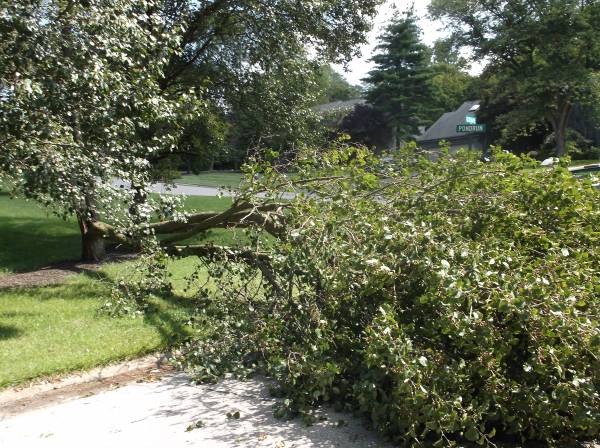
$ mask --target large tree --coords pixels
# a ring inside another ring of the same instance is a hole
[[[12,190],[51,206],[59,215],[76,215],[82,235],[82,259],[92,260],[102,257],[104,252],[102,232],[97,226],[100,210],[133,200],[130,192],[113,188],[111,182],[114,177],[124,178],[136,185],[143,185],[147,177],[148,159],[171,148],[176,134],[173,118],[177,115],[178,101],[186,97],[182,94],[174,101],[166,98],[157,82],[163,78],[163,68],[179,44],[176,31],[156,13],[156,3],[151,0],[93,0],[82,2],[54,0],[32,1],[19,2],[3,1],[0,6],[0,173]],[[152,123],[161,122],[160,128],[151,129]]]
[[[310,103],[301,93],[313,80],[309,69],[320,61],[338,62],[350,58],[364,38],[380,0],[329,0],[325,1],[263,0],[186,0],[89,0],[83,3],[67,0],[34,0],[15,2],[0,0],[0,145],[0,173],[11,189],[54,207],[58,214],[77,216],[82,233],[84,259],[102,258],[104,238],[130,241],[135,232],[146,233],[151,210],[147,193],[152,163],[160,163],[171,152],[186,154],[189,135],[181,129],[204,116],[206,122],[227,114],[267,117],[259,126],[247,128],[256,131],[254,142],[263,138],[284,139],[304,129]],[[112,188],[111,181],[116,176],[131,182],[132,190]],[[121,224],[113,229],[100,222],[100,212],[110,209],[105,215]]]
[[[234,143],[239,146],[254,146],[258,144],[279,147],[287,143],[291,146],[297,145],[301,140],[314,134],[312,128],[315,118],[309,112],[316,99],[321,68],[324,64],[347,61],[356,54],[370,27],[370,21],[382,0],[264,0],[217,0],[187,1],[165,0],[164,13],[170,20],[185,24],[181,46],[182,52],[171,59],[163,84],[165,89],[176,90],[191,83],[202,87],[212,103],[217,105],[232,117]]]
[[[420,30],[417,25],[415,16],[410,12],[403,16],[396,16],[386,28],[384,33],[379,38],[380,42],[377,48],[377,52],[372,59],[376,67],[369,73],[365,81],[368,87],[367,96],[368,102],[385,115],[390,126],[394,131],[396,140],[408,139],[417,134],[420,126],[427,124],[430,114],[431,91],[429,82],[432,75],[430,67],[431,51],[420,39]]]
[[[563,156],[566,151],[567,122],[575,103],[586,104],[594,99],[593,74],[600,69],[600,1],[594,0],[531,0],[474,2],[465,0],[432,0],[430,11],[434,17],[445,19],[454,30],[455,41],[460,45],[472,48],[474,59],[485,59],[489,61],[487,73],[494,76],[499,83],[495,95],[510,97],[512,121],[520,121],[525,126],[531,126],[532,122],[546,120],[553,129],[557,156]]]

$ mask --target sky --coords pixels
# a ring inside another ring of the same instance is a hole
[[[368,44],[361,46],[362,57],[354,59],[348,66],[350,71],[344,73],[344,67],[340,65],[335,66],[336,70],[343,74],[351,84],[359,84],[373,66],[368,61],[372,54],[377,43],[377,36],[381,34],[382,30],[392,16],[395,10],[402,12],[414,4],[415,12],[417,16],[422,17],[419,23],[422,30],[422,39],[426,44],[431,45],[436,40],[446,34],[440,30],[442,25],[424,18],[427,14],[427,7],[431,1],[427,0],[387,0],[385,4],[379,7],[379,12],[374,22],[374,26],[368,36]]]

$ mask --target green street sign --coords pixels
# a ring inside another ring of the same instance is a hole
[[[472,114],[468,114],[465,118],[465,124],[473,125],[477,124],[477,119],[476,115]]]
[[[459,133],[485,133],[486,131],[486,125],[484,124],[459,124],[456,128],[456,132]]]

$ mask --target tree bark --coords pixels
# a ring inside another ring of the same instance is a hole
[[[78,213],[77,217],[81,235],[82,247],[81,257],[82,261],[99,261],[103,259],[106,253],[105,248],[105,244],[104,233],[95,224],[99,221],[99,216],[95,208],[95,202],[92,194],[85,194],[83,210]],[[91,185],[89,191],[94,191],[94,185]]]
[[[550,121],[552,125],[555,137],[555,148],[556,156],[560,158],[566,155],[567,150],[566,146],[567,130],[567,126],[572,107],[568,100],[561,100],[557,109],[552,116]]]
[[[78,222],[81,234],[82,248],[82,252],[81,257],[82,261],[94,261],[94,262],[102,260],[106,254],[104,236],[97,228],[92,220],[88,220],[78,217]]]

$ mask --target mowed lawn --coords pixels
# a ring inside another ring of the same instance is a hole
[[[187,336],[189,330],[185,324],[193,311],[193,305],[183,292],[184,278],[195,269],[195,259],[189,258],[171,263],[170,269],[176,290],[175,297],[151,299],[151,311],[144,316],[111,317],[98,311],[109,300],[112,286],[119,276],[133,274],[135,262],[105,265],[101,270],[72,276],[61,285],[4,290],[0,290],[0,388],[25,382],[43,376],[49,376],[75,370],[86,369],[124,359],[128,359],[159,350]],[[72,220],[66,222],[52,216],[36,204],[22,199],[11,199],[5,194],[0,194],[0,272],[8,273],[23,270],[28,270],[66,259],[77,259],[79,252],[79,233],[76,223]],[[186,200],[186,210],[222,210],[229,205],[230,199],[191,197]],[[230,243],[237,239],[233,232],[222,230],[209,233],[206,237],[217,243]]]
[[[65,221],[53,215],[36,203],[22,199],[13,199],[4,191],[0,190],[0,276],[4,273],[35,269],[57,261],[76,260],[80,254],[80,240],[79,231],[76,221],[72,219]]]
[[[185,336],[185,329],[182,325],[187,316],[185,306],[156,300],[156,311],[145,317],[113,317],[98,313],[100,307],[110,296],[110,285],[80,275],[72,278],[62,285],[31,288],[0,292],[0,388],[21,383],[37,377],[56,374],[74,370],[85,369],[123,359],[132,358],[161,349],[177,338]]]
[[[0,190],[0,275],[12,272],[28,271],[43,267],[55,262],[78,259],[81,250],[79,229],[76,220],[72,218],[65,221],[52,214],[49,210],[34,202],[19,198],[12,198],[4,191]],[[206,197],[187,197],[185,201],[186,210],[210,211],[208,210],[220,211],[226,209],[232,201],[228,198]],[[221,237],[229,239],[228,232],[216,230],[210,233],[210,237],[218,241]]]

